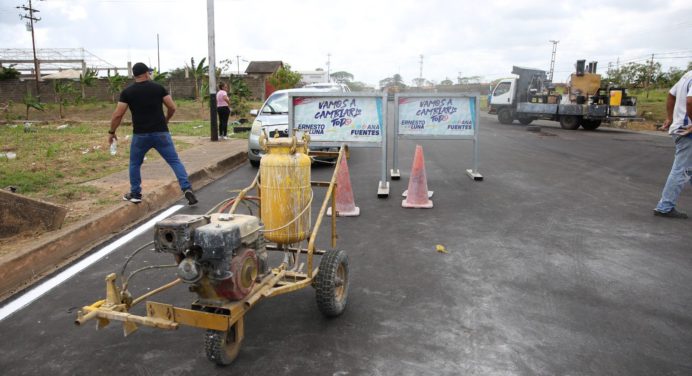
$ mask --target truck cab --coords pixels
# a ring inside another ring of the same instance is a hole
[[[504,79],[499,82],[494,89],[490,98],[489,106],[489,114],[498,114],[498,118],[501,123],[511,123],[513,118],[513,110],[515,106],[516,78],[510,78],[508,79]]]

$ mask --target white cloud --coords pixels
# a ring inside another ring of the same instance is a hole
[[[684,18],[692,12],[692,3],[685,0],[633,0],[562,2],[543,0],[528,2],[501,0],[473,1],[429,0],[425,2],[406,0],[329,2],[312,0],[298,2],[241,0],[230,1],[216,0],[216,59],[233,58],[232,71],[236,71],[236,54],[247,60],[283,60],[299,70],[326,69],[327,54],[331,53],[331,71],[344,70],[353,73],[356,80],[377,84],[380,79],[399,73],[408,82],[419,76],[419,55],[424,54],[423,76],[438,82],[448,77],[480,75],[488,79],[509,76],[513,64],[548,69],[552,46],[547,40],[559,39],[555,79],[565,79],[577,59],[598,60],[602,69],[619,58],[623,62],[651,54],[692,49],[687,42],[692,38],[692,22]],[[37,2],[43,19],[37,26],[37,44],[38,48],[83,47],[115,65],[125,67],[128,60],[157,63],[156,34],[160,34],[161,68],[168,70],[181,66],[193,56],[197,59],[207,55],[206,1],[86,0],[67,1]],[[5,2],[0,7],[0,46],[13,48],[30,47],[30,36],[16,16],[16,9]],[[659,55],[665,68],[671,65],[686,66],[686,59],[673,59],[669,55]]]

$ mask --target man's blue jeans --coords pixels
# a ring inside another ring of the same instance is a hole
[[[692,135],[682,137],[676,136],[673,137],[676,141],[675,145],[676,149],[674,162],[662,193],[662,196],[655,210],[665,213],[670,212],[674,207],[683,188],[690,180],[692,173]]]
[[[166,132],[155,132],[157,133],[133,134],[130,150],[129,174],[132,194],[141,194],[141,175],[140,170],[145,155],[150,149],[154,148],[170,166],[177,177],[180,187],[183,192],[191,188],[185,168],[179,158],[174,146],[170,133]]]

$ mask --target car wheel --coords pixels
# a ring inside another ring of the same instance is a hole
[[[513,121],[511,110],[507,109],[502,109],[498,111],[498,121],[503,124],[511,124]]]
[[[575,130],[579,128],[580,122],[580,117],[576,116],[564,116],[560,117],[560,124],[563,129],[570,130]]]

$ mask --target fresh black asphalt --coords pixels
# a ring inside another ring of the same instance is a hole
[[[153,238],[148,232],[0,323],[0,372],[4,375],[198,375],[219,374],[252,375],[692,375],[692,220],[671,220],[651,215],[672,162],[673,146],[669,137],[603,129],[594,132],[561,130],[552,123],[542,123],[542,132],[527,132],[520,124],[504,125],[485,115],[481,122],[480,169],[485,181],[473,182],[463,172],[472,165],[470,141],[423,141],[429,189],[433,190],[434,209],[401,209],[401,192],[406,188],[415,142],[400,142],[402,180],[392,182],[389,199],[377,199],[379,150],[353,148],[349,165],[360,218],[338,218],[339,246],[350,256],[351,280],[348,308],[340,318],[326,319],[317,311],[313,288],[260,302],[246,317],[246,337],[238,358],[230,367],[217,367],[204,358],[202,330],[184,327],[173,333],[144,327],[125,339],[117,322],[100,331],[72,325],[77,308],[104,297],[104,275],[117,269],[134,249]],[[256,170],[247,164],[199,191],[200,205],[183,209],[178,213],[200,213],[251,182]],[[137,276],[131,290],[140,293],[174,279],[172,269]],[[153,300],[188,306],[194,297],[183,285]],[[135,266],[171,263],[170,257],[146,252]],[[686,187],[677,208],[692,213],[692,190]],[[313,167],[313,180],[328,180],[329,166]],[[319,246],[327,247],[329,236],[326,223]],[[435,252],[436,244],[445,245],[449,254]]]

